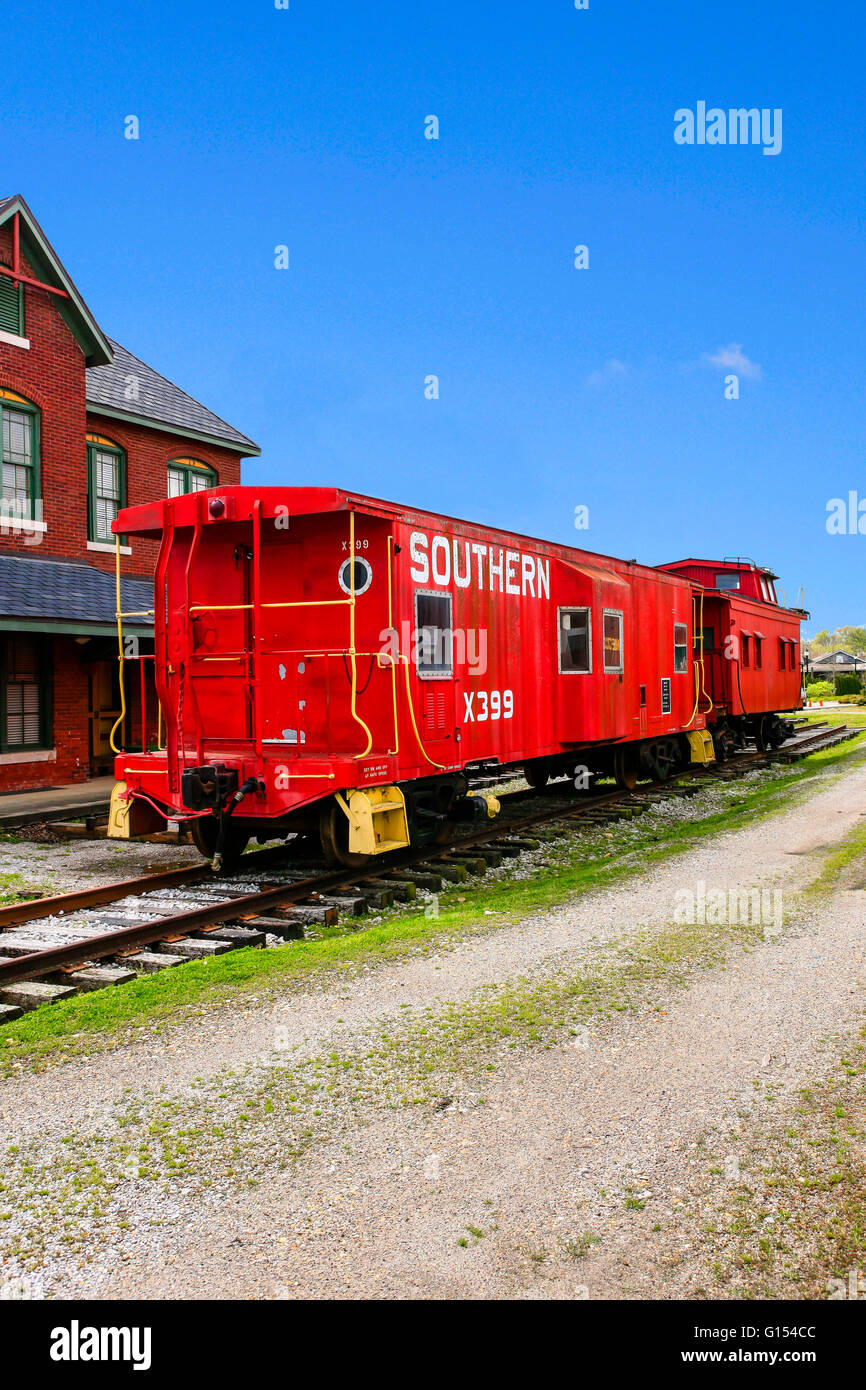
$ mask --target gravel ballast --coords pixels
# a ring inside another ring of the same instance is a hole
[[[832,1063],[837,1039],[850,1035],[863,1017],[866,947],[860,888],[840,887],[819,902],[797,897],[820,869],[821,854],[857,827],[866,812],[866,770],[817,783],[807,801],[650,867],[641,877],[425,955],[364,970],[347,981],[318,983],[277,1001],[252,997],[134,1040],[116,1050],[4,1082],[0,1089],[0,1125],[7,1158],[3,1275],[53,1297],[687,1297],[697,1277],[690,1203],[707,1135],[733,1150],[744,1127],[760,1126]],[[658,973],[632,987],[628,1009],[616,1004],[576,1027],[477,1047],[465,1020],[492,989],[536,995],[561,978],[606,970],[663,940],[685,895],[703,888],[780,892],[784,918],[742,940],[729,934],[717,956],[668,981]],[[419,1040],[429,1036],[430,1077],[419,1082]],[[338,1081],[341,1068],[364,1083]]]

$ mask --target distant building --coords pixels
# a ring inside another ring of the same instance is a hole
[[[838,650],[809,660],[809,670],[810,676],[816,679],[831,679],[837,675],[846,674],[860,674],[866,671],[866,656]]]
[[[0,500],[0,792],[80,781],[111,766],[110,731],[120,712],[117,666],[113,522],[122,506],[240,480],[241,459],[259,454],[258,445],[103,333],[22,197],[0,199],[0,433],[2,437],[2,496]],[[152,662],[130,663],[125,746],[155,738],[157,708],[150,675]],[[124,546],[123,608],[135,612],[151,609],[156,542],[132,538]],[[152,623],[140,618],[123,626],[152,654]],[[146,674],[143,712],[141,670]]]

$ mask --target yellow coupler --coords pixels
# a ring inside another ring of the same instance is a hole
[[[114,786],[111,796],[107,837],[126,839],[154,833],[165,828],[165,821],[149,803],[137,797],[124,801],[123,797],[127,790],[127,782],[119,781]]]
[[[715,760],[712,736],[708,729],[688,731],[687,736],[691,751],[691,762],[706,765]]]
[[[365,790],[353,789],[344,794],[336,793],[336,799],[349,821],[349,852],[367,855],[374,855],[409,846],[409,834],[404,795],[398,787],[392,786],[372,787]]]

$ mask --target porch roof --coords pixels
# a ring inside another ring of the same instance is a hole
[[[116,630],[116,595],[114,574],[81,563],[8,554],[0,556],[0,630],[59,632],[85,636]],[[121,600],[124,612],[139,612],[153,607],[153,587],[150,580],[127,578],[121,580]],[[152,634],[152,618],[137,618],[124,622],[124,631],[146,635]]]

